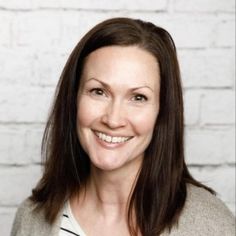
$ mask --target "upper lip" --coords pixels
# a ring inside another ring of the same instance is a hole
[[[110,133],[97,130],[92,130],[95,132],[102,133],[109,136],[114,137],[134,137],[130,135],[116,134],[112,134]]]

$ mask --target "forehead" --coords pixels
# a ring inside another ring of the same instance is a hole
[[[157,59],[149,52],[136,46],[110,46],[98,49],[88,55],[85,60],[84,65],[82,76],[82,80],[87,80],[94,77],[94,78],[102,80],[105,82],[118,84],[122,83],[134,85],[135,84],[148,84],[154,86],[159,82],[160,78],[159,67]]]

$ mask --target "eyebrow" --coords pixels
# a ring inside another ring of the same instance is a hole
[[[108,86],[108,84],[104,82],[99,80],[99,79],[93,77],[85,81],[85,83],[90,82],[88,81],[94,80],[100,83],[105,87],[109,89],[111,88],[109,84]],[[147,88],[151,90],[153,93],[154,91],[151,87],[144,85],[146,86],[143,86],[131,88],[131,91],[137,90],[143,88]]]

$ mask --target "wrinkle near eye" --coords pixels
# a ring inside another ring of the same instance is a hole
[[[144,102],[148,100],[148,98],[144,95],[140,94],[136,94],[132,99],[133,101],[140,102]]]

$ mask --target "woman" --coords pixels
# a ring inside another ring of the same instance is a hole
[[[77,45],[70,56],[61,76],[51,113],[45,130],[42,148],[42,154],[45,159],[43,176],[29,198],[18,209],[12,231],[12,235],[78,235],[83,236],[112,235],[116,236],[137,235],[147,236],[162,235],[234,235],[234,218],[222,202],[215,197],[213,190],[196,181],[189,173],[184,160],[183,139],[183,105],[180,75],[174,42],[167,31],[150,23],[127,18],[114,18],[100,23],[87,33]]]

